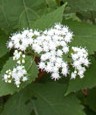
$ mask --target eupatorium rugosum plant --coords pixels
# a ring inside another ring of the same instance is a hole
[[[12,83],[12,82],[18,87],[19,87],[21,83],[26,81],[28,80],[28,76],[27,71],[24,66],[26,62],[25,59],[27,55],[28,55],[41,58],[39,59],[41,60],[37,63],[38,69],[40,69],[49,73],[50,73],[52,79],[57,80],[61,78],[61,77],[65,77],[70,76],[70,79],[75,79],[77,75],[78,76],[81,78],[83,78],[87,67],[89,66],[88,53],[86,48],[71,46],[70,45],[70,44],[73,40],[73,33],[68,27],[63,25],[59,23],[55,23],[54,26],[43,31],[37,30],[31,30],[33,29],[27,30],[29,29],[25,30],[16,33],[11,36],[9,42],[8,40],[7,47],[10,49],[14,49],[13,56],[13,60],[16,61],[16,66],[11,70],[12,69],[7,70],[3,76],[3,80],[7,83]],[[70,58],[70,61],[68,61],[63,57],[67,56],[67,58]],[[73,69],[71,71],[70,67],[70,65]]]

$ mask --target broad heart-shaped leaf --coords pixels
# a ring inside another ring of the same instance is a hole
[[[35,84],[30,85],[22,91],[15,95],[11,97],[5,105],[3,112],[2,111],[1,115],[13,115],[14,112],[14,115],[46,115],[75,115],[73,114],[80,115],[85,115],[82,109],[83,109],[83,107],[80,103],[80,102],[74,95],[70,95],[66,97],[64,97],[64,93],[66,89],[67,85],[62,83],[60,84],[56,82],[57,83],[51,82],[50,83],[46,83],[42,84],[38,83],[33,83]]]
[[[69,26],[72,31],[73,31],[74,37],[72,41],[72,46],[79,46],[86,47],[88,49],[88,53],[91,54],[95,53],[93,52],[96,51],[96,26],[84,23],[77,22],[69,20],[63,20],[63,24]]]
[[[66,95],[70,93],[71,92],[75,92],[81,89],[87,88],[91,88],[95,86],[96,86],[96,58],[95,60],[92,56],[92,58],[89,59],[91,59],[91,63],[89,68],[87,69],[85,73],[84,78],[80,79],[77,75],[77,78],[75,79],[73,79],[69,81],[69,85],[67,91],[66,90]]]
[[[42,10],[42,14],[43,16],[44,12],[47,8],[47,4],[45,0],[13,0],[15,1],[11,0],[10,1],[8,0],[0,0],[0,27],[6,29],[7,29],[7,31],[11,29],[12,30],[14,28],[18,28],[19,26],[24,28],[25,27],[30,27],[30,24],[38,18],[40,17],[41,13]]]
[[[96,0],[77,0],[79,1],[75,0],[63,0],[65,3],[65,1],[68,2],[68,3],[71,7],[72,9],[70,10],[79,11],[96,11]]]
[[[40,29],[44,29],[43,30],[53,25],[54,25],[54,23],[58,22],[62,22],[63,14],[66,4],[58,8],[54,11],[43,16],[39,19],[35,21],[32,25],[32,28]]]
[[[35,80],[35,79],[38,75],[38,72],[37,67],[32,57],[26,57],[25,61],[26,61],[25,67],[28,72],[29,77],[28,80],[29,81],[25,81],[27,82],[21,84],[20,88],[17,88],[13,83],[9,84],[4,82],[3,79],[3,75],[5,74],[6,70],[11,69],[12,70],[15,66],[16,68],[16,63],[17,62],[13,61],[12,57],[10,58],[9,59],[6,63],[1,71],[0,78],[0,96],[2,96],[15,93],[15,92],[20,90],[30,83]],[[30,75],[29,73],[30,70]]]

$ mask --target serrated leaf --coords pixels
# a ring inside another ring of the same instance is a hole
[[[17,62],[13,61],[12,57],[10,58],[9,59],[4,66],[1,72],[0,77],[0,96],[2,96],[15,93],[15,92],[19,91],[23,88],[30,83],[35,80],[35,79],[38,75],[38,72],[37,67],[33,59],[31,58],[33,57],[26,57],[25,61],[26,60],[25,68],[28,70],[28,74],[29,73],[31,73],[29,75],[29,80],[24,83],[21,84],[20,88],[17,88],[13,83],[9,84],[10,83],[5,83],[2,78],[4,77],[1,77],[5,74],[6,70],[11,69],[12,70],[15,66],[16,68],[16,63]],[[29,69],[31,71],[29,72]]]
[[[15,111],[14,115],[22,115],[20,114],[27,115],[31,115],[29,114],[36,115],[74,115],[75,112],[78,115],[85,115],[83,111],[82,112],[83,106],[80,105],[80,101],[73,95],[70,95],[66,97],[64,97],[64,92],[66,89],[66,84],[62,84],[51,82],[52,83],[36,84],[38,83],[31,85],[18,94],[15,95],[8,100],[8,101],[5,105],[5,107],[1,115],[13,115],[14,110]]]
[[[58,22],[62,22],[63,14],[66,4],[58,8],[54,11],[43,16],[39,19],[35,21],[32,25],[32,28],[41,29],[41,30],[44,29],[48,28],[53,25],[54,25],[54,23]]]
[[[69,26],[71,30],[72,30],[74,35],[74,39],[72,40],[72,44],[70,45],[75,46],[79,46],[86,47],[88,49],[88,53],[91,54],[95,53],[93,52],[96,51],[96,26],[85,23],[82,23],[69,20],[63,20],[63,24]]]
[[[76,79],[73,79],[69,81],[69,85],[67,91],[66,90],[66,95],[70,93],[71,92],[75,92],[81,89],[87,88],[91,88],[95,86],[96,86],[96,63],[95,65],[96,61],[96,58],[95,60],[92,56],[91,61],[91,63],[89,68],[87,69],[85,73],[84,78],[80,79],[78,76]]]
[[[0,27],[7,30],[8,32],[11,28],[12,31],[12,29],[22,27],[22,28],[26,27],[30,27],[30,24],[38,18],[40,17],[39,11],[42,11],[42,16],[43,14],[43,10],[46,9],[47,9],[47,4],[45,0],[27,0],[29,1],[25,0],[13,0],[15,1],[11,0],[10,1],[8,0],[1,0],[0,3]]]

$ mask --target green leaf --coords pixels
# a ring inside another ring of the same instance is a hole
[[[30,113],[31,113],[32,109],[32,105],[30,104],[26,104],[27,101],[25,101],[29,98],[25,95],[27,94],[24,95],[22,92],[20,96],[20,94],[18,95],[19,94],[15,95],[9,99],[5,105],[4,109],[3,107],[3,113],[2,111],[0,115],[13,115],[14,112],[14,115],[31,115]],[[11,104],[10,107],[9,106],[8,108],[9,104]],[[35,114],[32,114],[32,115],[33,115]]]
[[[63,24],[69,26],[70,28],[73,32],[74,36],[74,38],[72,42],[72,46],[79,46],[86,47],[88,50],[89,54],[93,54],[94,52],[95,50],[96,52],[96,26],[85,23],[82,23],[69,20],[63,20]]]
[[[8,32],[11,28],[12,31],[12,29],[22,27],[22,28],[26,27],[30,27],[31,23],[36,20],[36,19],[40,17],[40,16],[39,12],[42,11],[42,16],[43,14],[44,9],[47,9],[46,1],[44,0],[13,0],[15,1],[11,0],[10,1],[8,0],[1,0],[0,3],[0,27],[7,30]]]
[[[25,60],[25,64],[26,62],[25,67],[29,76],[29,80],[27,81],[30,83],[35,80],[38,76],[39,70],[38,72],[38,68],[34,60],[31,56],[27,56]]]
[[[89,89],[88,94],[86,98],[86,105],[90,107],[89,108],[95,112],[96,112],[96,88],[94,88],[90,90]]]
[[[2,70],[1,69],[0,80],[0,96],[1,96],[14,93],[17,89],[15,86],[16,85],[10,84],[8,84],[3,81],[3,75],[5,74],[6,70],[10,69],[14,69],[12,68],[15,67],[16,64],[15,61],[14,62],[12,58],[9,58],[9,59],[5,64]]]
[[[83,111],[82,112],[83,106],[81,106],[80,102],[74,95],[70,95],[66,97],[64,97],[64,93],[66,89],[66,84],[61,84],[52,82],[50,83],[38,84],[36,83],[32,85],[31,85],[18,94],[15,95],[9,99],[5,105],[4,109],[1,115],[13,115],[13,112],[14,114],[15,115],[33,115],[74,115],[75,112],[78,115],[85,115]],[[14,112],[15,111],[15,114]]]
[[[4,31],[0,30],[0,58],[6,54],[8,52],[7,45],[8,37],[9,39],[8,35],[6,35]]]
[[[62,22],[63,14],[66,4],[58,8],[54,11],[43,16],[39,19],[35,21],[32,25],[32,28],[41,29],[49,28],[51,26],[55,23],[58,22]]]
[[[79,1],[75,0],[64,0],[62,1],[66,2],[64,1],[69,2],[67,3],[71,6],[72,10],[77,11],[96,11],[96,0],[77,0]]]
[[[17,88],[13,83],[9,84],[10,83],[5,83],[2,78],[4,77],[1,77],[5,74],[6,70],[11,69],[12,70],[15,66],[16,68],[16,63],[17,62],[13,61],[12,57],[10,58],[9,59],[4,66],[1,72],[0,77],[0,96],[2,96],[15,93],[15,92],[20,90],[30,83],[35,80],[35,79],[38,75],[38,72],[37,67],[33,59],[31,58],[33,57],[26,57],[25,61],[26,61],[25,67],[28,71],[29,76],[29,80],[24,83],[21,84],[20,88]]]
[[[48,7],[53,9],[57,7],[57,4],[55,0],[46,0],[46,4],[47,2]]]
[[[8,53],[6,54],[0,58],[0,71],[1,71],[4,65],[9,58],[10,56],[10,54]]]
[[[73,79],[69,81],[69,85],[67,91],[66,90],[66,95],[70,93],[71,92],[75,92],[81,89],[87,88],[91,88],[95,86],[96,86],[96,75],[95,77],[96,71],[95,73],[96,69],[96,63],[95,65],[96,61],[96,58],[95,60],[92,56],[91,61],[91,63],[89,68],[87,69],[85,73],[84,78],[80,79],[77,75],[77,78],[75,79]]]

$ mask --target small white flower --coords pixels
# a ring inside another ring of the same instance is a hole
[[[66,38],[64,38],[67,43],[70,43],[72,39],[73,35],[71,32],[68,32],[65,37]]]
[[[72,72],[71,75],[71,79],[75,79],[76,77],[76,73]]]
[[[48,64],[45,69],[47,73],[48,72],[52,72],[53,70],[53,68],[51,64]]]
[[[13,55],[13,60],[18,60],[20,58],[21,52],[18,52],[16,49],[13,54],[14,56]]]
[[[9,80],[6,82],[10,83],[13,81]]]
[[[51,63],[55,63],[56,61],[56,57],[54,56],[50,56],[49,60]]]
[[[45,63],[44,62],[40,62],[38,66],[39,66],[40,69],[45,69],[46,67]]]
[[[63,65],[61,73],[65,76],[67,76],[68,72],[68,65],[66,63],[64,64]]]
[[[55,24],[54,28],[58,29],[59,31],[62,27],[63,26],[59,23],[57,24]]]
[[[62,50],[58,49],[60,50],[57,50],[57,56],[60,56],[60,58],[63,54]]]
[[[24,82],[28,80],[28,77],[24,76],[22,79],[23,83]]]
[[[13,48],[13,42],[11,41],[9,42],[7,47],[11,49]]]
[[[71,54],[71,56],[73,60],[77,60],[79,58],[77,54]]]
[[[58,73],[59,72],[59,68],[58,67],[54,67],[53,69],[52,67],[53,72]]]
[[[51,74],[52,79],[57,80],[61,78],[59,74],[60,73],[54,72],[56,73],[52,73],[52,76]]]
[[[8,79],[8,75],[6,74],[4,74],[4,80],[7,80]]]
[[[84,62],[83,62],[86,67],[88,67],[90,63],[88,59],[85,59]]]
[[[69,32],[69,30],[67,26],[63,26],[62,29],[64,35]]]
[[[45,60],[49,59],[47,55],[46,54],[42,54],[41,57],[41,61],[47,61]]]
[[[38,30],[35,30],[34,33],[35,36],[39,36],[40,34]]]
[[[19,60],[18,59],[17,64],[21,64],[21,61]]]
[[[62,58],[58,57],[57,57],[55,62],[60,64],[61,65],[63,61]]]
[[[43,49],[46,53],[47,52],[49,51],[49,47],[46,45],[44,45]]]
[[[61,68],[61,63],[55,62],[55,67],[60,68]]]
[[[41,46],[36,45],[38,44],[33,44],[32,48],[36,51],[34,52],[41,53],[42,51],[42,50]]]
[[[69,52],[69,47],[67,45],[66,47],[62,47],[64,48],[62,49],[65,54]]]
[[[17,81],[15,81],[16,86],[19,88],[21,83],[18,79]]]
[[[73,67],[79,67],[81,64],[82,63],[78,60],[77,60],[73,62]]]
[[[66,42],[62,40],[62,41],[59,42],[59,44],[63,47],[67,47],[67,43]]]

